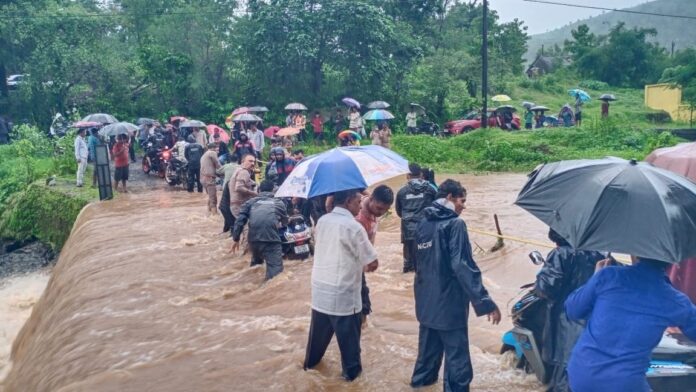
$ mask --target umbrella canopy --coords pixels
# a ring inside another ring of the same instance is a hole
[[[338,134],[338,137],[342,139],[344,138],[351,137],[357,140],[361,140],[362,138],[359,133],[356,132],[351,130],[344,130]]]
[[[374,102],[370,102],[367,106],[367,108],[372,109],[385,109],[390,107],[390,104],[384,101],[372,101]]]
[[[183,122],[178,126],[181,128],[205,128],[206,124],[201,121],[197,120],[188,120]]]
[[[536,111],[546,111],[550,110],[550,109],[546,107],[541,105],[536,105],[538,106],[534,106],[529,110]]]
[[[567,91],[569,95],[575,98],[578,94],[579,95],[582,102],[586,102],[590,100],[591,98],[589,94],[583,90],[579,89],[571,89]]]
[[[690,143],[682,143],[672,147],[661,148],[652,152],[645,160],[655,166],[671,171],[688,178],[696,183],[696,142]]]
[[[187,121],[189,119],[183,116],[172,116],[171,118],[170,116],[169,122],[172,123],[176,121],[183,122]]]
[[[295,197],[308,198],[350,189],[366,188],[374,184],[409,172],[407,160],[392,151],[379,146],[370,145],[361,147],[347,147],[335,148],[326,152],[308,157],[301,161],[294,169],[275,194],[276,197]]]
[[[72,127],[77,128],[85,128],[100,127],[104,124],[98,122],[90,121],[79,121],[73,124],[72,123]]]
[[[246,107],[241,107],[234,109],[231,114],[231,116],[236,116],[242,114],[248,113],[250,112],[250,108]]]
[[[278,130],[276,134],[278,136],[289,136],[296,135],[300,133],[300,129],[295,127],[286,127]]]
[[[502,105],[495,109],[498,111],[515,111],[518,110],[514,107],[510,105]]]
[[[616,97],[612,94],[604,94],[599,97],[600,100],[609,101],[615,101],[616,99]]]
[[[118,123],[110,124],[105,126],[99,130],[99,135],[105,137],[116,136],[120,134],[125,134],[129,135],[133,134],[138,130],[138,126],[134,124],[126,122],[116,122]]]
[[[394,117],[389,111],[381,109],[377,109],[373,110],[370,110],[362,117],[366,120],[389,120],[394,119]]]
[[[287,105],[286,105],[284,109],[287,110],[297,110],[304,111],[308,110],[306,106],[300,103],[291,103]]]
[[[281,129],[279,126],[270,126],[264,130],[264,136],[270,139],[276,136],[277,132]]]
[[[137,125],[150,125],[155,123],[156,121],[156,120],[149,118],[138,118],[136,122]]]
[[[117,123],[118,121],[115,117],[109,114],[99,113],[94,113],[96,114],[91,114],[84,117],[81,121],[85,122],[88,121],[93,122],[97,122],[103,124],[108,124]]]
[[[251,113],[268,112],[269,110],[267,107],[263,106],[253,106],[248,108],[248,111]]]
[[[261,122],[262,120],[261,118],[253,114],[249,113],[243,113],[245,114],[240,114],[233,117],[233,122]]]
[[[497,95],[491,98],[491,101],[496,102],[506,102],[511,101],[511,99],[508,95],[500,94],[502,95]]]
[[[522,106],[527,109],[530,109],[536,105],[533,102],[525,101],[523,103],[522,101]]]
[[[205,127],[209,135],[213,135],[216,133],[220,135],[220,140],[225,143],[229,143],[230,139],[230,135],[222,128],[217,125],[213,124],[209,124]]]
[[[421,114],[425,114],[426,110],[422,105],[415,103],[410,103],[409,107],[414,107],[418,113],[419,112]]]
[[[349,107],[354,107],[358,109],[360,109],[361,106],[360,103],[356,100],[355,99],[348,97],[342,99],[342,102]]]
[[[696,255],[696,241],[692,240],[696,228],[696,183],[669,171],[655,167],[649,164],[615,158],[607,158],[595,160],[572,160],[546,164],[534,172],[520,193],[515,203],[547,224],[577,249],[617,252],[674,263]]]

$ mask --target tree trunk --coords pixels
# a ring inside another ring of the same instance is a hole
[[[1,63],[0,64],[0,96],[4,97],[8,97],[9,93],[8,94],[7,77],[5,63],[3,62]]]

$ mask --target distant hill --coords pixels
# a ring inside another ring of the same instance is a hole
[[[596,35],[605,34],[614,26],[621,22],[625,22],[628,28],[639,27],[657,29],[658,35],[653,40],[670,50],[673,41],[677,50],[688,47],[696,47],[696,20],[623,13],[619,12],[607,12],[599,16],[579,21],[549,32],[532,36],[528,44],[527,61],[531,62],[543,45],[547,48],[551,48],[555,44],[562,46],[564,41],[571,38],[571,31],[581,24],[586,24],[590,27],[590,31]],[[655,0],[627,9],[637,11],[663,14],[696,16],[696,0]],[[573,8],[568,8],[568,12],[573,12]],[[606,6],[611,6],[609,1]]]

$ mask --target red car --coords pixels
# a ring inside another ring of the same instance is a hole
[[[481,127],[481,117],[476,112],[475,114],[469,115],[462,119],[454,120],[448,122],[444,125],[445,131],[451,135],[456,135],[468,132]],[[520,117],[513,113],[512,127],[516,130],[520,130],[521,121]],[[498,122],[495,116],[491,115],[488,119],[488,127],[498,127]]]

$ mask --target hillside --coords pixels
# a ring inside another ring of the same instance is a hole
[[[621,22],[625,22],[628,28],[637,27],[654,28],[659,32],[654,40],[666,48],[671,48],[672,42],[674,42],[676,50],[687,47],[696,47],[696,20],[612,12],[608,12],[595,17],[579,21],[549,32],[532,36],[528,44],[528,51],[526,57],[528,61],[532,61],[542,46],[549,48],[555,44],[562,45],[565,40],[571,38],[571,31],[581,24],[587,24],[593,34],[606,34],[610,28]],[[696,0],[656,0],[629,9],[634,11],[667,14],[696,16]],[[573,12],[571,7],[568,12]]]

